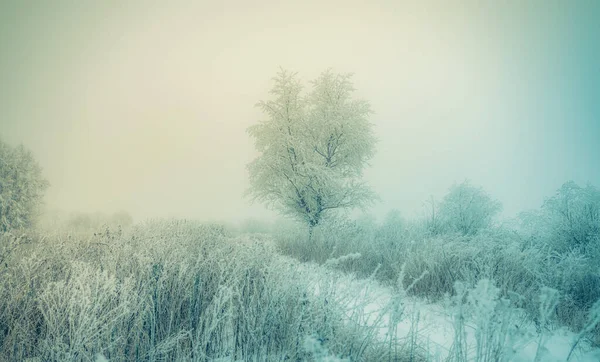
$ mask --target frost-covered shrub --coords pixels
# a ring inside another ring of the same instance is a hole
[[[589,248],[593,249],[598,247],[600,239],[600,191],[592,185],[581,187],[572,180],[562,185],[551,198],[546,199],[540,210],[536,210],[522,213],[519,219],[521,232],[529,238],[532,242],[549,245],[554,250],[562,253],[570,250],[577,249],[584,251]]]
[[[555,195],[546,200],[542,208],[546,217],[548,217],[552,226],[552,230],[555,234],[555,243],[569,249],[588,245],[591,241],[595,240],[600,233],[600,192],[596,187],[589,185],[582,187],[571,181],[562,185]]]
[[[600,267],[597,260],[576,249],[566,253],[548,253],[540,267],[540,283],[558,290],[561,296],[558,303],[555,314],[556,318],[560,323],[569,327],[574,331],[578,331],[583,328],[594,305],[600,298]],[[600,327],[592,330],[592,337],[598,344],[600,341]]]
[[[443,230],[457,232],[463,235],[473,235],[482,230],[491,226],[495,216],[502,210],[502,206],[499,201],[492,199],[482,188],[471,185],[468,181],[453,185],[449,190],[448,194],[444,197],[439,206],[438,214]]]
[[[501,236],[491,234],[486,236],[471,237],[455,236],[440,236],[412,244],[406,255],[406,274],[407,282],[421,275],[424,271],[428,271],[428,275],[415,285],[413,290],[415,294],[434,299],[438,299],[447,294],[452,294],[455,282],[461,281],[472,287],[480,280],[485,278],[496,280],[502,293],[505,297],[509,291],[526,294],[535,287],[536,280],[534,272],[528,268],[535,259],[536,255],[521,251],[518,244]]]

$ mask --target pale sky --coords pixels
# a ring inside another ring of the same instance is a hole
[[[258,155],[245,129],[263,117],[254,103],[269,96],[270,80],[281,67],[298,72],[307,81],[331,66],[337,72],[353,72],[357,95],[370,101],[375,112],[371,120],[380,143],[365,177],[383,200],[371,210],[378,217],[395,207],[408,217],[419,214],[423,201],[431,195],[441,198],[452,183],[467,178],[503,203],[506,216],[537,207],[565,181],[600,183],[600,1],[508,1],[504,2],[454,1],[151,1],[13,1],[0,1],[0,138],[12,144],[22,143],[34,152],[51,184],[46,196],[47,207],[73,211],[128,211],[138,220],[149,217],[183,217],[210,220],[236,220],[273,215],[261,205],[252,206],[241,196],[249,184],[245,165]]]

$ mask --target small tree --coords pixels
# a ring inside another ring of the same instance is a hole
[[[33,156],[31,152],[21,145],[14,148],[0,140],[0,232],[5,232],[11,229],[29,227],[33,224],[39,204],[41,204],[44,192],[49,184],[43,177],[41,168]]]
[[[250,180],[249,194],[253,200],[257,200],[308,225],[310,239],[314,227],[320,223],[329,210],[367,206],[376,196],[362,180],[363,169],[374,154],[375,138],[368,117],[371,113],[368,101],[352,99],[353,88],[349,74],[335,74],[328,70],[312,82],[312,90],[306,95],[302,95],[303,88],[295,73],[281,70],[274,79],[274,86],[271,92],[273,99],[259,102],[258,106],[268,117],[247,130],[254,139],[256,147],[262,155],[248,165]]]
[[[492,199],[482,188],[473,186],[467,181],[453,185],[440,204],[438,214],[440,219],[446,228],[452,231],[456,231],[464,235],[474,235],[479,231],[490,226],[495,216],[501,211],[502,207],[498,201]]]
[[[554,234],[553,237],[559,239],[554,241],[563,242],[567,248],[585,246],[593,240],[597,240],[600,235],[600,191],[592,185],[588,185],[585,187],[580,187],[574,181],[569,181],[564,184],[557,190],[556,194],[545,201],[542,207],[542,216],[545,216],[551,229]]]

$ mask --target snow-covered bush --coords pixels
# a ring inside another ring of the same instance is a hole
[[[519,227],[521,232],[533,242],[549,245],[554,250],[562,253],[574,249],[579,249],[585,252],[595,250],[600,246],[600,191],[592,185],[581,187],[572,180],[562,185],[551,198],[546,199],[541,209],[521,213],[519,219]]]
[[[502,209],[500,202],[491,198],[482,188],[471,185],[467,180],[459,184],[454,184],[450,189],[439,205],[438,213],[442,230],[457,232],[463,235],[473,235],[482,230],[490,227],[494,219]]]
[[[550,220],[557,243],[564,243],[564,247],[569,249],[579,247],[584,247],[597,238],[600,234],[600,190],[590,184],[585,187],[581,187],[571,180],[561,186],[555,195],[545,201],[542,209]]]

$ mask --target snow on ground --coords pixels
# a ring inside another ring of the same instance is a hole
[[[347,310],[349,315],[364,317],[365,323],[372,323],[379,315],[383,316],[379,333],[381,340],[385,339],[388,332],[389,314],[384,308],[388,307],[394,295],[392,288],[383,286],[372,280],[359,280],[351,276],[327,269],[312,263],[303,263],[293,262],[304,277],[308,277],[315,281],[315,293],[319,293],[320,288],[332,286],[323,285],[323,276],[330,276],[329,283],[334,280],[338,302],[342,303]],[[403,315],[397,326],[398,339],[409,336],[413,327],[412,321],[418,316],[417,332],[419,344],[427,346],[433,361],[444,361],[448,355],[454,339],[453,323],[450,315],[441,304],[434,304],[412,297],[402,297],[401,301],[403,310]],[[539,361],[546,362],[565,362],[577,335],[563,327],[552,331],[547,331],[543,337],[545,342],[541,351]],[[519,337],[513,342],[514,356],[509,360],[516,362],[534,362],[540,337],[532,323],[526,323],[519,327],[524,329]],[[600,349],[591,347],[587,342],[581,341],[569,361],[574,362],[600,362]],[[467,321],[467,343],[470,348],[475,349],[475,327]],[[472,349],[469,357],[474,359]]]

